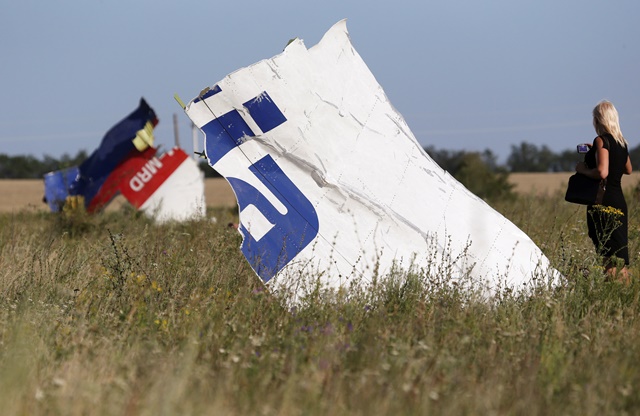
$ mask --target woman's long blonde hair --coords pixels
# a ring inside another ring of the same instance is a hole
[[[600,136],[608,133],[621,145],[626,147],[628,144],[621,131],[619,124],[619,118],[618,113],[614,105],[610,101],[604,100],[599,102],[593,110],[593,123],[596,133]]]

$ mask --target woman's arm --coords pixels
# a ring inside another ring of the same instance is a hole
[[[630,157],[628,156],[625,166],[625,168],[624,173],[628,175],[632,173],[632,165],[630,161]]]
[[[598,136],[594,141],[594,145],[596,149],[596,168],[588,168],[584,162],[579,162],[576,166],[576,170],[577,172],[594,179],[606,179],[608,175],[609,163],[609,154],[608,150],[604,148],[602,138]]]

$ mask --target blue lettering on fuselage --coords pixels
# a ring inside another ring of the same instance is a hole
[[[226,177],[237,196],[241,212],[250,205],[256,207],[265,218],[273,225],[266,234],[258,239],[254,238],[244,225],[240,223],[240,230],[245,237],[242,249],[243,253],[258,275],[267,282],[281,270],[317,236],[319,227],[318,216],[312,204],[294,183],[282,170],[271,156],[267,155],[247,168],[273,194],[286,209],[286,213],[282,213],[255,187],[243,180],[233,177]],[[245,136],[251,137],[256,135],[235,108],[201,127],[206,137],[206,154],[212,167],[231,150],[241,145]],[[244,105],[255,124],[265,133],[288,121],[284,115],[265,91],[251,100],[247,101]],[[221,89],[217,86],[208,92],[209,96],[219,93]]]

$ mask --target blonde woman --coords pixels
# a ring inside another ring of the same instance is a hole
[[[629,263],[628,244],[628,216],[627,205],[622,191],[621,180],[623,174],[629,174],[633,171],[628,150],[628,144],[621,131],[619,124],[618,112],[611,102],[604,100],[597,104],[593,111],[593,124],[597,135],[585,157],[585,161],[577,164],[576,171],[594,179],[606,179],[606,189],[601,206],[587,206],[587,217],[588,231],[598,253],[603,257],[605,270],[610,278],[628,283],[629,279],[627,267]]]

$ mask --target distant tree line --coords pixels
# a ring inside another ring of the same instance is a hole
[[[493,201],[515,197],[513,190],[513,185],[508,182],[508,174],[514,172],[571,172],[575,170],[575,166],[578,161],[582,160],[583,156],[578,154],[575,149],[566,150],[556,154],[546,146],[538,146],[524,142],[518,145],[512,145],[510,153],[504,165],[498,164],[496,155],[490,150],[475,152],[440,150],[427,146],[425,150],[441,168],[447,171],[476,195],[488,201]],[[640,145],[630,149],[630,157],[635,169],[640,168]]]
[[[513,197],[512,186],[508,182],[508,174],[514,172],[569,172],[575,170],[575,165],[581,158],[573,148],[556,154],[544,145],[540,146],[522,141],[519,145],[512,145],[505,164],[499,164],[496,155],[489,149],[479,152],[439,150],[431,146],[424,149],[437,164],[462,183],[475,194],[484,199],[491,200]],[[83,149],[73,157],[65,153],[59,160],[47,155],[41,160],[31,156],[10,156],[0,153],[0,179],[37,179],[49,172],[79,165],[89,156]],[[206,159],[200,159],[198,165],[206,177],[221,177],[208,163]],[[630,149],[630,156],[636,170],[640,167],[640,145]]]
[[[41,179],[45,173],[78,165],[88,158],[87,151],[81,150],[75,156],[71,156],[65,153],[59,159],[46,155],[42,160],[30,155],[10,156],[0,153],[0,179]]]
[[[42,179],[45,174],[54,171],[80,165],[89,156],[85,150],[81,150],[74,156],[65,153],[59,159],[46,155],[41,159],[28,155],[10,156],[0,153],[0,179]],[[216,171],[208,165],[206,159],[203,159],[198,162],[199,167],[204,173],[206,177],[221,177]]]
[[[512,198],[514,197],[513,190],[513,186],[508,181],[508,170],[503,166],[497,165],[497,158],[489,149],[482,152],[473,152],[442,150],[437,150],[431,146],[424,149],[438,165],[467,187],[472,192],[479,197],[489,201]]]
[[[578,161],[582,160],[582,156],[578,154],[575,149],[565,150],[559,153],[552,152],[546,145],[538,146],[527,142],[523,142],[518,145],[513,145],[504,165],[496,164],[497,157],[489,149],[477,154],[487,165],[490,170],[503,170],[509,172],[571,172],[575,170],[575,166]],[[445,170],[454,172],[459,168],[461,159],[470,152],[458,151],[438,150],[432,147],[425,147],[426,152]],[[630,156],[635,169],[640,169],[640,145],[630,149]]]

